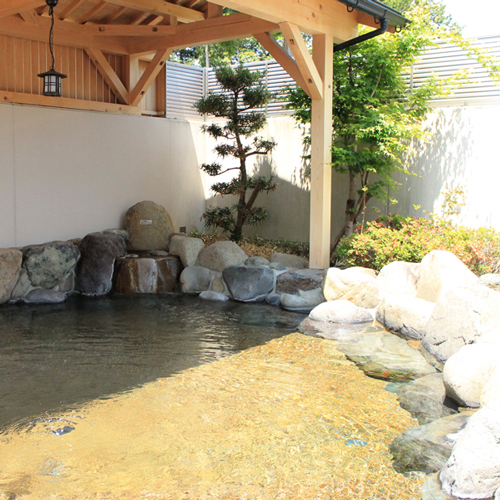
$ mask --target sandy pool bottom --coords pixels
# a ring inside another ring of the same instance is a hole
[[[395,395],[385,391],[386,382],[368,378],[336,349],[333,341],[293,334],[238,354],[146,385],[133,391],[90,403],[70,412],[53,415],[28,425],[13,427],[0,435],[0,499],[7,499],[229,499],[362,499],[399,500],[420,499],[421,478],[408,479],[393,471],[388,446],[398,434],[419,424],[399,406]]]

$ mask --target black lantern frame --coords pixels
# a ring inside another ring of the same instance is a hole
[[[67,75],[60,73],[55,70],[55,61],[53,49],[53,45],[54,7],[58,5],[58,0],[46,0],[46,3],[49,8],[49,14],[51,17],[51,26],[49,34],[49,48],[52,62],[51,67],[48,71],[38,74],[39,77],[43,79],[43,95],[47,96],[60,97],[62,94],[62,79],[67,78]]]

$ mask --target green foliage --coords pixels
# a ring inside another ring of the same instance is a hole
[[[405,217],[396,214],[367,223],[363,229],[359,225],[355,233],[342,239],[337,247],[336,251],[339,264],[349,266],[360,266],[379,270],[384,266],[394,261],[420,262],[427,253],[434,250],[444,250],[452,252],[459,258],[475,273],[479,275],[492,272],[497,272],[500,261],[500,234],[494,230],[485,228],[475,229],[460,227],[454,227],[450,222],[439,219],[434,220],[421,218]]]
[[[242,229],[244,225],[255,225],[269,217],[269,213],[263,208],[253,206],[259,193],[273,191],[276,187],[272,177],[248,176],[246,161],[250,157],[256,155],[266,155],[276,146],[275,142],[252,135],[260,131],[266,122],[265,114],[254,109],[266,105],[273,97],[271,93],[267,91],[263,82],[263,75],[259,72],[253,72],[246,68],[240,66],[234,69],[230,67],[222,67],[216,70],[216,77],[222,89],[222,94],[211,94],[194,104],[200,114],[207,114],[226,119],[225,124],[215,123],[201,127],[203,131],[218,141],[214,151],[222,158],[232,157],[238,161],[237,167],[223,169],[221,163],[202,164],[201,169],[210,176],[217,176],[232,170],[238,171],[238,175],[229,181],[214,183],[211,188],[214,193],[222,196],[233,195],[238,197],[238,202],[230,207],[213,207],[208,209],[203,216],[207,228],[219,228],[229,233],[232,240],[239,241],[242,237]],[[251,190],[250,195],[247,200],[247,190]]]

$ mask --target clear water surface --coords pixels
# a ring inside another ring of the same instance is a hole
[[[71,297],[66,303],[55,305],[5,305],[0,308],[0,430],[8,423],[71,407],[76,404],[128,390],[161,377],[166,377],[192,367],[211,362],[295,331],[304,316],[263,304],[242,304],[231,301],[222,303],[204,301],[192,296],[111,296],[94,299]]]

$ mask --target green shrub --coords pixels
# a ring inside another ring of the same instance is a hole
[[[454,226],[445,220],[404,217],[397,215],[383,217],[373,222],[367,223],[364,227],[358,226],[354,234],[341,240],[336,250],[339,265],[368,267],[377,270],[394,261],[420,262],[426,254],[433,250],[446,250],[454,254],[475,273],[479,275],[498,271],[500,259],[500,234],[494,230],[485,228],[475,229]]]

